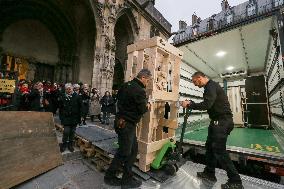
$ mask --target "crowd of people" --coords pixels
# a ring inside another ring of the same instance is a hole
[[[51,83],[50,81],[42,82],[41,81],[34,83],[28,82],[24,80],[20,80],[19,84],[15,93],[16,97],[15,104],[17,111],[32,111],[47,112],[51,112],[55,115],[59,111],[59,117],[60,115],[60,100],[66,93],[64,84]],[[96,117],[102,124],[110,124],[110,114],[116,114],[116,90],[112,90],[112,94],[108,91],[102,96],[99,90],[95,88],[91,89],[88,84],[72,84],[73,92],[79,96],[81,105],[80,108],[80,115],[81,115],[79,123],[81,125],[86,125],[86,121],[88,114],[91,121],[94,122]]]
[[[64,128],[62,142],[60,145],[60,151],[64,152],[67,147],[70,152],[74,152],[74,141],[76,126],[79,125],[86,125],[86,121],[88,114],[90,117],[92,122],[94,122],[96,117],[103,124],[110,124],[110,114],[116,114],[116,91],[111,95],[109,91],[106,91],[102,98],[98,89],[94,88],[90,89],[89,84],[76,84],[66,83],[65,85],[48,82],[36,82],[35,84],[27,83],[25,80],[20,81],[15,94],[16,96],[15,104],[18,111],[27,111],[52,112],[55,116],[58,112],[60,121]],[[101,119],[101,113],[103,114]]]

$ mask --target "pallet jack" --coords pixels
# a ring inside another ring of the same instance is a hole
[[[167,175],[175,175],[179,168],[183,163],[182,157],[183,153],[183,148],[182,148],[184,136],[187,124],[187,121],[190,114],[192,110],[187,108],[183,108],[183,112],[184,118],[182,128],[181,136],[178,145],[176,145],[174,140],[172,138],[168,143],[164,144],[160,151],[154,160],[151,164],[151,167],[156,170],[163,169]]]

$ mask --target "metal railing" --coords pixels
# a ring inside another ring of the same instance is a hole
[[[0,111],[12,111],[16,108],[15,107],[14,105],[7,105],[5,106],[0,106]]]

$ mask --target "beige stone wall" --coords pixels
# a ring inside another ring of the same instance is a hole
[[[142,15],[137,12],[138,11],[133,10],[133,14],[134,14],[136,18],[137,16],[137,23],[139,27],[139,32],[138,39],[136,41],[143,39],[149,39],[150,37],[150,29],[151,25]]]
[[[102,95],[106,90],[111,91],[113,82],[113,78],[115,61],[115,52],[116,42],[114,34],[114,30],[116,22],[120,16],[126,13],[128,17],[131,24],[129,27],[132,27],[134,42],[143,39],[150,39],[150,30],[152,23],[148,20],[141,14],[135,8],[131,9],[131,14],[125,10],[130,10],[130,4],[125,2],[125,0],[98,0],[98,2],[93,2],[92,7],[96,17],[98,17],[96,25],[98,29],[97,31],[96,42],[95,54],[93,70],[92,83],[92,87],[100,88]],[[135,26],[138,26],[138,32],[136,32]],[[166,39],[166,37],[161,34],[162,38]]]

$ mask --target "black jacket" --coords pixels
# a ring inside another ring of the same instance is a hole
[[[42,110],[47,108],[47,104],[45,102],[47,99],[46,94],[43,90],[42,95],[44,96],[40,96],[40,92],[36,89],[32,89],[30,95],[29,93],[28,97],[30,104],[30,110],[33,111],[42,111]]]
[[[73,93],[71,97],[69,97],[65,94],[62,95],[59,99],[59,112],[62,126],[63,125],[72,125],[70,126],[76,125],[79,123],[80,123],[81,116],[82,102],[79,96],[75,93]]]
[[[232,116],[232,115],[228,98],[224,91],[218,83],[214,81],[210,80],[207,83],[204,88],[204,93],[203,95],[204,101],[200,103],[194,103],[193,101],[189,108],[191,109],[198,110],[207,110],[207,111],[211,120],[216,120],[224,116]]]
[[[89,103],[90,97],[87,93],[83,92],[78,95],[80,96],[82,103],[82,110],[81,110],[83,115],[87,115],[89,110]]]
[[[50,111],[51,111],[55,114],[58,108],[58,100],[62,94],[59,89],[57,89],[52,91],[51,91],[49,95],[49,105]]]
[[[16,99],[15,97],[16,101],[15,99],[15,105],[18,111],[29,111],[30,109],[29,94],[30,93],[25,94],[18,90],[18,89],[15,91]]]
[[[146,106],[147,104],[146,93],[144,85],[136,78],[131,81],[124,83],[118,92],[117,97],[117,101],[118,111],[117,116],[120,117],[124,118],[124,119],[133,123],[138,123],[145,112],[147,112],[147,108]]]
[[[107,112],[111,113],[113,112],[113,108],[115,105],[114,99],[110,96],[108,96],[108,97],[104,95],[101,99],[100,102],[102,106],[101,111],[103,112]]]

